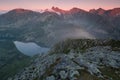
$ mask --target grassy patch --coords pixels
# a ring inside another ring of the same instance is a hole
[[[96,77],[98,76],[91,75],[88,71],[84,70],[78,70],[80,74],[81,75],[77,78],[80,80],[103,80],[103,79]]]
[[[100,70],[106,78],[112,78],[114,80],[120,80],[120,69],[117,69],[109,67],[105,67],[101,69]]]

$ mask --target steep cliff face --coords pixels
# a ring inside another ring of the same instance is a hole
[[[82,80],[80,79],[87,80],[111,80],[109,79],[115,80],[119,80],[120,76],[120,55],[118,43],[119,45],[120,43],[119,41],[114,41],[114,39],[111,43],[111,40],[107,41],[103,40],[72,40],[69,42],[67,41],[63,42],[67,44],[64,44],[61,45],[63,46],[58,48],[56,49],[60,52],[57,52],[52,50],[50,53],[43,55],[39,55],[36,59],[31,66],[27,67],[13,78],[9,78],[9,80],[30,80]],[[65,53],[61,50],[58,49],[61,49],[65,50],[64,48],[68,49],[69,48],[71,52]],[[65,45],[68,44],[71,45],[70,47],[62,47]],[[78,45],[75,47],[71,47],[72,45]],[[81,48],[80,44],[81,45],[86,49]],[[85,50],[81,52],[80,50]],[[116,47],[116,50],[112,50],[115,49]],[[85,47],[86,46],[88,47]]]

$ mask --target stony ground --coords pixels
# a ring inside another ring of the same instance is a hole
[[[53,54],[49,53],[46,55],[39,55],[37,59],[32,63],[32,65],[26,68],[15,76],[14,78],[9,78],[9,80],[119,80],[120,78],[120,52],[118,51],[112,51],[111,47],[109,46],[95,46],[97,47],[92,47],[87,49],[85,52],[81,53],[82,52],[77,53],[73,53],[75,52],[71,50],[68,54],[60,53],[55,53]]]

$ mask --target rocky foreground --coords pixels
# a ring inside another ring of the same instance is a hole
[[[67,48],[65,49],[70,48],[70,51],[66,53],[59,53],[64,51],[62,51],[62,50],[57,53],[56,53],[52,51],[47,54],[43,55],[39,55],[35,60],[30,66],[25,68],[24,70],[17,74],[12,78],[7,79],[10,80],[119,80],[120,78],[120,55],[119,46],[118,46],[120,43],[118,42],[117,42],[116,46],[113,50],[113,43],[110,47],[110,45],[95,45],[87,48],[81,51],[77,50],[77,52],[74,48],[72,49],[73,45],[72,47],[65,47]],[[90,45],[86,43],[90,41],[88,41],[88,40],[84,42],[79,41],[79,44],[83,45],[83,43],[87,45]],[[67,44],[65,44],[61,46],[65,46]],[[95,40],[93,43],[93,45],[95,41],[96,42]],[[79,46],[75,47],[78,48]],[[74,43],[73,46],[75,43],[73,40]],[[105,42],[101,41],[103,42],[102,44]],[[114,49],[117,48],[117,50]],[[109,40],[108,43],[110,42]]]

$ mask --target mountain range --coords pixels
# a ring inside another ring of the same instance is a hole
[[[120,67],[119,53],[120,25],[120,8],[116,8],[108,10],[105,10],[101,8],[97,9],[91,9],[90,11],[86,11],[78,8],[73,8],[69,10],[63,10],[57,7],[52,7],[52,10],[46,10],[41,12],[31,11],[33,10],[19,9],[15,9],[11,10],[6,13],[0,15],[0,78],[1,80],[5,80],[9,77],[14,77],[13,78],[9,78],[9,80],[23,80],[24,78],[30,80],[41,80],[39,79],[52,80],[59,79],[59,77],[64,80],[68,80],[74,78],[69,76],[74,76],[73,73],[76,75],[77,73],[77,78],[82,77],[79,79],[85,80],[89,80],[89,77],[94,80],[103,80],[109,78],[107,79],[119,80],[119,75],[120,71],[119,67]],[[39,55],[35,59],[32,64],[30,63],[33,58],[27,56],[18,51],[16,47],[13,42],[15,41],[30,42],[34,42],[41,46],[42,47],[49,47],[51,48],[49,52],[47,54]],[[68,65],[65,70],[61,67],[64,66],[64,69],[66,65]],[[76,70],[70,71],[74,68],[76,68]],[[116,74],[109,73],[109,71],[110,71]],[[74,64],[77,65],[78,68],[75,67]],[[85,69],[81,72],[80,73],[81,69]],[[80,77],[79,73],[83,74]],[[65,77],[66,74],[69,77]],[[19,73],[17,75],[17,72],[21,72]],[[109,41],[109,39],[113,39],[111,40]],[[106,70],[107,68],[108,72]],[[103,41],[98,41],[101,40]]]
[[[120,8],[116,8],[108,10],[105,10],[101,8],[97,9],[91,9],[90,11],[86,11],[78,8],[73,8],[69,10],[64,10],[60,9],[57,7],[52,7],[52,11],[47,10],[41,13],[30,10],[20,9],[14,9],[4,14],[0,15],[0,39],[21,40],[19,41],[33,41],[41,45],[46,46],[51,46],[59,41],[70,38],[80,38],[99,39],[108,39],[106,38],[113,39],[120,39],[120,22]]]

